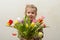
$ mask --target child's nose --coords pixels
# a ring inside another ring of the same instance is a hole
[[[33,13],[30,13],[30,17],[32,14]]]

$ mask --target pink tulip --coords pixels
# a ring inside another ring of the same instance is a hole
[[[36,18],[35,20],[34,18],[32,22],[36,23]]]

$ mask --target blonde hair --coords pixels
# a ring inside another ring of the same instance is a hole
[[[37,12],[37,7],[36,6],[32,4],[28,4],[27,6],[26,4],[25,11],[25,16],[26,14],[27,8],[35,8],[35,11]],[[37,14],[37,13],[36,13],[36,14]]]

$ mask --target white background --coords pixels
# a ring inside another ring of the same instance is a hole
[[[38,13],[37,18],[42,15],[46,17],[45,19],[45,23],[50,27],[44,29],[44,36],[43,40],[60,40],[60,0],[0,0],[0,40],[19,40],[16,35],[15,37],[11,35],[13,34],[11,33],[18,31],[16,29],[8,27],[5,25],[6,23],[9,19],[13,19],[14,20],[18,18],[16,17],[20,17],[22,19],[24,16],[24,9],[26,4],[32,4],[36,5],[38,9]]]

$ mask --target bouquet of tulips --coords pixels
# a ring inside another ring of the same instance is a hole
[[[38,37],[42,38],[43,34],[42,30],[43,32],[43,28],[47,27],[46,26],[43,22],[44,17],[42,17],[37,20],[34,19],[32,22],[30,21],[29,17],[25,16],[23,20],[22,21],[18,20],[14,22],[14,29],[15,27],[18,31],[18,36],[19,38],[22,37],[26,39],[26,40],[30,40],[34,37]],[[13,24],[13,20],[9,20],[7,23],[7,26],[11,26]],[[39,33],[39,31],[40,31],[40,32]]]

